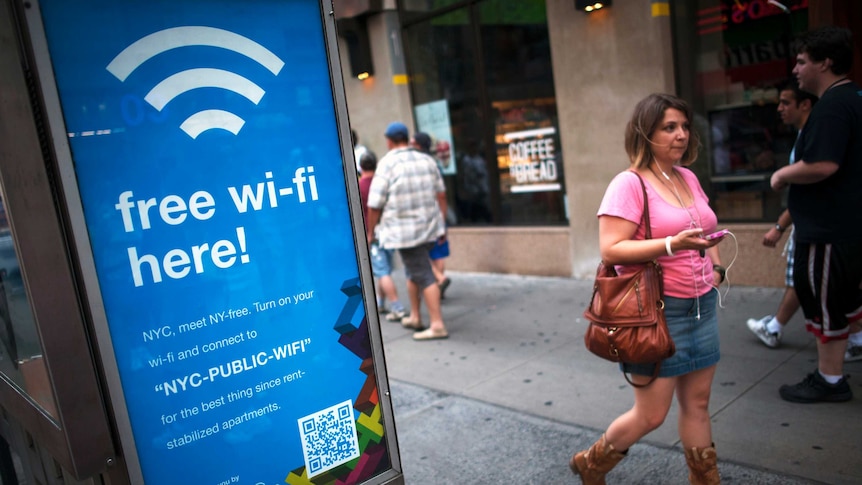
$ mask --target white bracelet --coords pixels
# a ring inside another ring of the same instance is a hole
[[[665,239],[665,245],[666,251],[668,256],[674,256],[674,252],[672,251],[671,244],[672,236],[667,236]]]

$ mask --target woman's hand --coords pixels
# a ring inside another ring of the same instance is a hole
[[[724,279],[724,277],[720,271],[714,269],[713,272],[713,287],[718,288],[719,288],[721,283],[723,283]]]
[[[671,247],[674,252],[681,250],[693,250],[704,251],[718,244],[723,238],[708,240],[704,239],[703,229],[699,228],[682,230],[671,239]]]

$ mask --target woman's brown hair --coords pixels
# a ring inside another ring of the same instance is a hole
[[[665,111],[669,108],[677,109],[685,115],[689,123],[690,134],[687,148],[680,161],[680,165],[685,166],[689,165],[696,160],[700,144],[699,136],[691,127],[693,113],[688,104],[682,99],[673,95],[660,93],[653,93],[642,100],[636,105],[631,119],[626,126],[625,137],[625,147],[633,168],[640,168],[646,166],[653,158],[650,137],[654,131],[658,128],[664,117]]]

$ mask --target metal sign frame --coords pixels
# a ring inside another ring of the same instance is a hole
[[[67,226],[70,234],[82,290],[93,329],[112,415],[123,452],[122,458],[127,467],[131,483],[144,483],[143,471],[136,447],[132,426],[110,331],[83,205],[82,196],[78,189],[75,167],[62,111],[59,92],[51,61],[46,34],[38,1],[18,3],[23,12],[41,92],[48,132],[59,176]],[[403,484],[389,387],[386,373],[379,322],[375,306],[374,288],[356,179],[346,100],[339,60],[334,13],[331,0],[315,0],[319,7],[323,32],[337,127],[355,251],[358,260],[360,288],[365,305],[365,315],[372,354],[372,362],[376,378],[376,388],[386,440],[390,468],[362,483],[369,484]],[[74,456],[69,467],[86,473],[95,472],[92,468],[75,467]]]
[[[5,376],[0,376],[0,401],[9,414],[8,419],[18,421],[38,445],[34,452],[47,451],[63,468],[79,478],[105,472],[116,459],[112,432],[90,343],[73,267],[68,252],[67,237],[55,199],[50,160],[43,158],[42,143],[46,141],[38,133],[40,107],[35,105],[33,57],[23,46],[27,31],[20,28],[23,5],[4,0],[0,4],[0,88],[3,95],[0,104],[0,180],[28,297],[37,326],[47,373],[45,385],[56,403],[56,410],[46,411],[23,389]]]

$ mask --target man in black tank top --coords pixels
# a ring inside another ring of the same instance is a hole
[[[814,107],[796,145],[798,162],[780,169],[773,174],[771,184],[776,191],[790,185],[788,205],[796,230],[794,285],[804,313],[807,329],[817,337],[818,369],[797,384],[781,386],[779,393],[784,400],[795,402],[840,402],[852,399],[852,392],[843,375],[844,356],[850,327],[862,321],[862,222],[862,157],[862,88],[848,78],[852,57],[852,41],[850,30],[834,27],[824,27],[805,34],[801,40],[794,71],[801,89],[819,96],[820,100]]]

